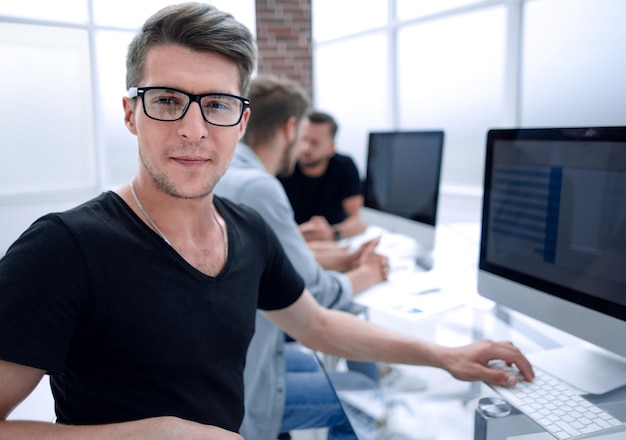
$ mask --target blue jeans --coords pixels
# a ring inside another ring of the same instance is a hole
[[[355,432],[348,420],[333,388],[313,355],[287,343],[285,347],[286,370],[286,403],[281,432],[288,432],[292,430],[320,428],[329,427],[328,440],[357,440]],[[377,383],[361,373],[350,371],[345,372],[330,372],[328,375],[331,379],[335,388],[357,390],[377,389]],[[351,419],[357,422],[359,426],[354,428],[359,431],[373,429],[375,420],[363,413],[351,412]]]

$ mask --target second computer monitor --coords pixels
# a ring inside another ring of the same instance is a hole
[[[623,341],[626,325],[626,127],[570,127],[566,128],[508,129],[490,130],[487,137],[481,242],[478,277],[478,291],[483,296],[581,339],[581,343],[533,353],[534,363],[578,388],[594,394],[602,394],[616,387],[626,385],[626,345]]]
[[[362,218],[365,223],[379,225],[392,232],[401,233],[415,238],[421,248],[417,263],[428,269],[432,266],[432,251],[434,247],[442,159],[443,155],[444,132],[440,130],[430,131],[397,131],[373,132],[369,134],[366,174],[364,185],[364,208]]]

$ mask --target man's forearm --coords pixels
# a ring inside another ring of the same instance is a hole
[[[339,231],[341,238],[345,238],[354,236],[363,232],[366,230],[366,226],[361,222],[358,214],[347,218],[343,221],[334,225],[333,224],[333,228]]]
[[[113,439],[120,440],[172,440],[176,439],[195,440],[242,440],[241,435],[212,426],[208,426],[172,417],[159,417],[128,422],[93,426],[73,426],[43,422],[25,421],[0,421],[0,440],[109,440]]]
[[[501,359],[518,367],[525,380],[532,380],[533,374],[531,365],[519,350],[512,343],[505,341],[496,342],[489,340],[481,340],[468,345],[457,347],[448,347],[418,340],[403,334],[384,329],[344,312],[327,310],[321,324],[313,327],[323,329],[311,339],[320,341],[318,343],[312,342],[308,347],[341,357],[358,361],[378,361],[436,367],[446,370],[456,379],[468,381],[484,381],[503,386],[510,386],[517,383],[517,379],[509,373],[488,368],[488,361],[495,359]]]
[[[314,255],[317,262],[323,269],[344,272],[350,270],[354,259],[349,252],[342,250],[338,250],[336,251],[331,251],[327,252],[323,251],[314,251]]]
[[[521,352],[511,342],[484,340],[458,347],[448,347],[418,340],[403,334],[379,327],[348,313],[322,308],[305,288],[300,298],[293,304],[285,309],[265,312],[272,321],[297,340],[312,349],[357,361],[378,361],[428,366],[442,368],[458,379],[475,381],[480,380],[499,385],[508,386],[514,385],[517,379],[509,373],[489,368],[488,361],[495,359],[501,359],[518,367],[525,380],[532,380],[533,374],[531,365]]]
[[[324,314],[323,322],[319,323],[314,326],[318,333],[312,339],[316,342],[301,341],[306,345],[315,350],[356,361],[372,361],[443,367],[443,355],[447,348],[432,344],[377,326],[348,313],[328,309]]]

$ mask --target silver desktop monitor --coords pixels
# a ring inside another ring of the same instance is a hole
[[[478,278],[478,293],[503,306],[533,318],[576,337],[574,344],[534,353],[531,361],[584,391],[600,394],[626,384],[626,344],[623,339],[626,334],[626,127],[585,127],[579,128],[504,129],[489,131],[487,137],[481,237]]]
[[[444,131],[399,131],[373,132],[369,134],[366,174],[364,185],[364,207],[361,219],[366,223],[378,225],[392,232],[406,235],[416,239],[420,249],[415,262],[427,270],[433,268],[432,253],[434,248],[444,139]]]

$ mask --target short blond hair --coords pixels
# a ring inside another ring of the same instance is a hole
[[[239,72],[239,84],[240,92],[243,96],[247,94],[251,75],[254,69],[257,58],[257,51],[254,39],[248,28],[234,19],[232,15],[222,11],[211,5],[193,2],[189,2],[165,7],[150,17],[145,23],[140,33],[136,35],[129,47],[126,63],[127,67],[126,84],[127,88],[141,86],[140,82],[143,77],[146,60],[149,50],[156,46],[164,44],[176,44],[200,52],[209,52],[223,55],[237,64]]]

